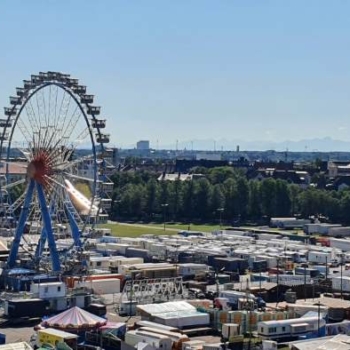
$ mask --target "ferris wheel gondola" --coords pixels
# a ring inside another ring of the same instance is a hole
[[[9,269],[15,267],[22,241],[35,240],[37,244],[33,257],[34,263],[50,259],[53,272],[61,272],[64,268],[62,260],[64,256],[57,246],[56,241],[63,229],[64,235],[72,239],[72,251],[80,251],[84,243],[81,235],[88,227],[92,229],[95,224],[106,218],[111,205],[110,195],[113,189],[113,183],[109,180],[105,170],[108,161],[105,156],[105,148],[111,137],[101,131],[106,127],[106,120],[97,118],[101,111],[99,106],[94,105],[94,95],[88,94],[86,86],[79,84],[79,80],[59,72],[41,72],[36,75],[32,75],[30,80],[23,80],[23,87],[16,88],[16,96],[10,96],[10,107],[4,108],[4,118],[0,119],[0,198],[3,209],[0,213],[0,229],[10,230],[14,236],[7,264]],[[8,223],[10,217],[12,224]]]

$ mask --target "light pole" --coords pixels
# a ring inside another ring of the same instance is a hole
[[[279,274],[280,272],[279,267],[280,259],[281,258],[277,257],[277,273],[276,280],[277,284],[276,293],[276,306],[278,305],[279,299]]]
[[[222,228],[222,214],[224,210],[224,208],[220,207],[222,208],[218,208],[217,210],[219,213],[220,227],[220,231]]]
[[[166,226],[166,219],[165,221],[166,217],[165,218],[166,214],[166,208],[168,207],[168,203],[163,203],[164,204],[161,204],[162,209],[163,207],[163,229],[165,232]]]
[[[340,264],[340,283],[341,295],[341,299],[343,299],[343,256],[344,256],[343,252],[340,256],[341,259]]]
[[[321,336],[320,331],[320,309],[322,305],[323,307],[323,304],[319,301],[313,305],[318,306],[318,324],[317,322],[318,328],[317,328],[318,330],[318,337],[320,337]]]
[[[306,302],[307,297],[306,286],[307,277],[306,279],[306,266],[304,266],[304,299]]]

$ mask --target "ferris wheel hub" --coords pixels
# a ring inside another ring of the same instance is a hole
[[[45,152],[41,151],[37,154],[36,154],[29,164],[27,168],[27,174],[28,178],[32,179],[42,185],[46,186],[48,183],[49,176],[52,175],[52,169],[50,165],[50,159],[49,155]]]

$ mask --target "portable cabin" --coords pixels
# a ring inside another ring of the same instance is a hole
[[[310,333],[316,335],[317,337],[318,333],[324,330],[326,322],[322,317],[303,317],[301,318],[282,320],[265,321],[259,322],[257,326],[258,330],[258,334],[261,338],[266,339],[280,339],[294,337],[304,336]]]

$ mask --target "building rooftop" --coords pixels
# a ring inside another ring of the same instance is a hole
[[[320,302],[322,305],[331,308],[340,308],[349,309],[350,307],[350,301],[341,299],[326,297],[321,297],[319,298],[310,299],[302,300],[297,300],[296,305],[314,305]]]

